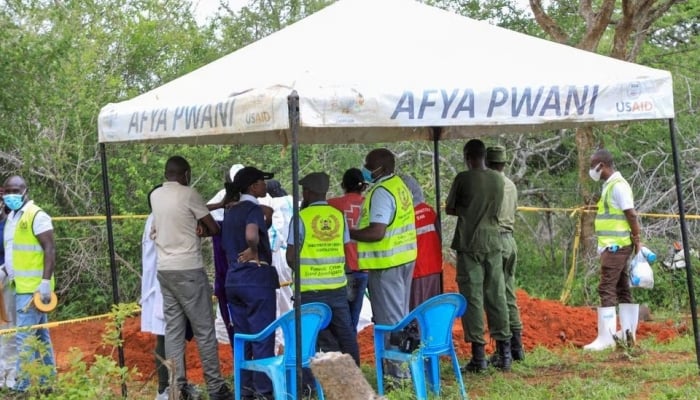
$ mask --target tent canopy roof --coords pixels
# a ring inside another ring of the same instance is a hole
[[[300,95],[301,143],[349,143],[431,139],[432,127],[443,127],[442,139],[514,132],[525,132],[624,121],[674,118],[671,73],[606,57],[500,28],[409,0],[342,0],[300,21],[179,78],[125,102],[105,105],[99,116],[99,142],[150,141],[168,143],[211,144],[265,144],[290,142],[287,98],[294,90]]]

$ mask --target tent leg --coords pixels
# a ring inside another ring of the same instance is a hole
[[[435,184],[435,208],[437,220],[438,236],[442,238],[441,204],[440,188],[439,149],[439,142],[442,132],[442,127],[432,127],[433,137],[433,160]],[[440,293],[444,293],[443,273],[441,269],[440,278]]]
[[[300,121],[299,96],[295,90],[288,97],[289,123],[292,136],[292,176],[293,214],[292,218],[294,243],[300,243],[299,206],[300,202],[299,193],[299,167],[298,144],[298,137]],[[296,355],[296,391],[295,398],[302,399],[302,382],[301,325],[301,306],[300,273],[294,273],[294,296]],[[300,265],[300,257],[299,250],[300,246],[294,246],[295,251],[294,254],[295,265]]]
[[[686,264],[685,268],[691,311],[697,363],[700,369],[700,336],[698,330],[698,320],[696,300],[693,281],[690,251],[688,239],[688,233],[685,214],[682,185],[680,175],[680,166],[675,134],[676,128],[674,119],[670,119],[669,124],[673,158],[675,183],[677,195],[678,209],[684,255]]]
[[[102,180],[105,203],[106,223],[108,239],[109,256],[111,276],[113,300],[113,304],[118,304],[120,300],[119,297],[118,278],[115,255],[113,230],[111,204],[106,153],[104,143],[100,143],[100,150],[102,173]],[[124,367],[125,362],[123,346],[121,344],[118,347],[118,357],[119,367]],[[127,388],[125,384],[121,384],[122,397],[127,398]],[[119,332],[120,344],[122,338],[121,332]]]

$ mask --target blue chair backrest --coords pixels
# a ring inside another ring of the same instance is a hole
[[[462,315],[466,309],[466,300],[460,293],[446,293],[430,298],[418,306],[411,312],[407,318],[418,319],[421,333],[421,345],[424,352],[441,352],[450,348],[452,344],[452,329],[455,318]]]
[[[328,326],[331,318],[331,310],[326,304],[315,302],[301,305],[301,327],[302,331],[301,346],[302,364],[307,366],[310,360],[316,353],[316,341],[319,331]],[[292,309],[278,318],[277,322],[282,329],[284,338],[284,346],[285,366],[293,368],[296,364],[296,349],[295,310]]]

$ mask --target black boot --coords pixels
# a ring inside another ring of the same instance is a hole
[[[510,340],[505,340],[503,341],[497,341],[497,351],[491,359],[491,364],[496,368],[502,371],[506,372],[511,370],[512,359],[511,348],[511,344]]]
[[[486,359],[485,354],[484,344],[480,344],[472,342],[472,357],[470,361],[461,368],[461,372],[479,373],[486,372],[488,368],[488,364]]]
[[[524,361],[524,350],[522,344],[522,335],[521,337],[522,332],[513,330],[512,333],[512,337],[510,341],[511,347],[511,353],[513,361]]]

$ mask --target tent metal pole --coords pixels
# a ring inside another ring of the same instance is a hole
[[[433,161],[435,185],[435,209],[436,213],[438,234],[440,238],[442,238],[441,197],[440,193],[441,189],[440,185],[439,150],[439,143],[442,133],[442,127],[432,127],[433,145]],[[444,293],[443,274],[441,269],[440,278],[440,293]]]
[[[112,220],[111,199],[109,184],[106,152],[104,143],[100,143],[100,152],[102,172],[102,180],[105,203],[106,222],[108,243],[110,268],[111,273],[113,304],[117,305],[120,301],[119,296],[118,278],[115,254],[113,230]],[[125,363],[124,352],[122,344],[117,347],[118,353],[119,368],[124,367]],[[127,398],[127,388],[125,382],[121,386],[122,397]],[[119,336],[120,343],[122,343],[122,334],[120,330]]]
[[[294,247],[294,265],[299,266],[300,262],[299,244],[300,240],[299,209],[300,200],[299,191],[299,166],[298,143],[298,137],[300,121],[299,96],[295,90],[288,97],[289,124],[292,136],[292,176],[293,214],[292,219],[293,229]],[[301,305],[300,274],[298,270],[294,272],[294,294],[295,328],[296,386],[297,393],[295,398],[302,399],[302,358],[301,339],[302,335],[301,324]]]
[[[678,151],[676,141],[676,128],[674,119],[669,119],[670,136],[671,140],[673,159],[675,182],[682,241],[685,261],[686,265],[685,267],[689,297],[691,312],[696,355],[698,366],[700,369],[700,335],[698,331],[698,321],[696,297],[695,296],[691,262],[690,249],[688,239],[688,232],[685,215],[682,185],[680,175],[680,167]]]

